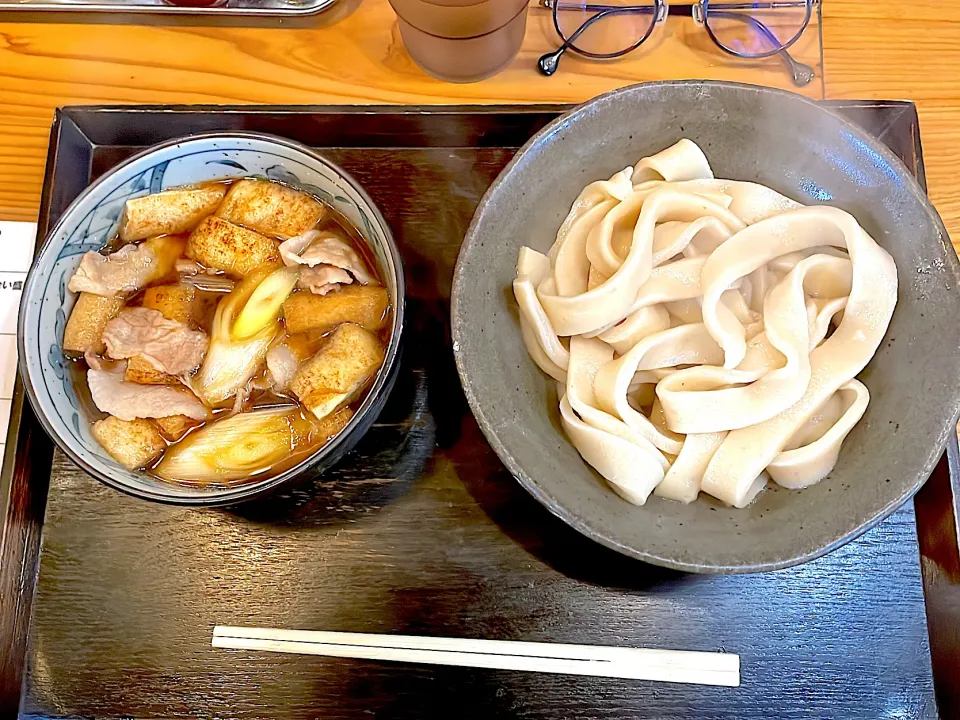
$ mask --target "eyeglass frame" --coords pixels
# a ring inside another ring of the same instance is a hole
[[[555,29],[563,43],[557,52],[545,55],[538,64],[544,74],[550,75],[556,71],[546,72],[543,59],[569,48],[579,55],[595,59],[613,59],[629,53],[640,47],[652,34],[657,25],[662,23],[675,10],[685,11],[689,7],[694,21],[703,27],[716,46],[730,55],[744,59],[762,59],[782,53],[794,72],[794,81],[798,84],[806,84],[812,77],[812,68],[794,60],[786,51],[796,43],[806,30],[812,17],[814,5],[820,0],[769,0],[758,7],[756,3],[746,2],[723,3],[723,9],[714,12],[733,9],[775,9],[779,7],[805,7],[805,16],[797,33],[783,44],[761,20],[746,14],[730,13],[734,18],[753,25],[769,40],[779,46],[763,53],[748,53],[736,51],[722,43],[708,23],[707,19],[711,0],[699,0],[695,3],[675,5],[670,5],[669,0],[652,0],[652,5],[617,6],[596,4],[579,5],[561,0],[541,0],[541,6],[552,10],[552,18]],[[597,53],[581,49],[575,45],[576,38],[597,20],[610,15],[633,12],[652,12],[654,17],[647,30],[635,43],[625,49],[611,53]],[[557,11],[565,6],[570,9],[595,10],[597,14],[587,18],[568,38],[561,28]],[[809,78],[797,72],[796,64],[810,71]]]

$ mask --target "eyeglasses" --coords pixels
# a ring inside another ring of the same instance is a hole
[[[666,0],[605,0],[604,4],[596,4],[581,0],[540,0],[542,6],[552,10],[553,23],[563,42],[560,48],[541,57],[538,62],[539,72],[548,76],[556,73],[561,55],[568,49],[587,57],[599,59],[616,58],[637,49],[668,16],[691,13],[695,22],[703,26],[713,42],[724,52],[740,58],[757,59],[779,55],[787,67],[796,86],[804,86],[814,78],[814,71],[811,67],[794,59],[787,51],[801,36],[809,23],[816,0],[770,0],[757,2],[743,1],[701,0],[694,4],[670,6]]]

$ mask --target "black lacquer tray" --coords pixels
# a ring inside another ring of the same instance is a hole
[[[857,541],[805,566],[753,576],[694,576],[660,569],[619,556],[576,534],[538,505],[511,478],[484,440],[467,408],[456,375],[449,338],[449,292],[459,244],[481,194],[522,143],[564,107],[147,107],[69,108],[59,112],[53,128],[40,221],[41,236],[86,184],[135,151],[168,138],[211,129],[249,129],[287,136],[317,148],[356,177],[379,203],[401,246],[406,267],[409,317],[401,375],[382,417],[354,451],[319,483],[232,510],[187,509],[150,504],[105,488],[54,451],[18,392],[3,475],[4,530],[0,571],[0,641],[6,649],[0,671],[5,708],[27,717],[406,718],[825,718],[936,717],[935,686],[943,717],[954,717],[959,682],[957,496],[947,456],[916,499]],[[735,652],[741,655],[743,684],[735,689],[221,651],[209,647],[214,624],[630,645]],[[847,102],[833,105],[883,140],[923,179],[916,111],[910,102]],[[956,468],[956,441],[947,451]]]

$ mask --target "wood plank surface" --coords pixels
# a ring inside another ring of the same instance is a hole
[[[567,57],[555,78],[541,78],[533,68],[538,55],[557,44],[546,12],[532,8],[524,47],[516,61],[496,78],[470,85],[444,84],[423,74],[405,54],[388,0],[345,0],[337,10],[307,22],[254,27],[168,22],[146,26],[146,18],[79,24],[76,17],[15,15],[0,24],[0,219],[31,220],[37,217],[50,125],[55,107],[70,104],[113,103],[414,103],[578,102],[624,84],[668,77],[709,77],[790,86],[778,62],[745,65],[722,56],[689,19],[671,17],[645,48],[617,62],[599,63]],[[954,170],[960,151],[953,145],[960,122],[960,6],[938,0],[921,0],[906,5],[900,0],[825,0],[823,27],[823,66],[819,65],[819,35],[810,32],[796,52],[799,59],[817,67],[818,79],[803,92],[817,98],[906,98],[918,102],[930,193],[956,243],[960,238],[960,183]],[[903,513],[884,530],[896,536],[864,540],[895,549],[907,541],[912,518]],[[905,698],[898,710],[923,718],[933,709]],[[875,577],[892,561],[878,555]],[[916,604],[917,597],[898,598],[896,606]],[[887,632],[894,643],[905,640],[894,627]],[[117,674],[118,682],[129,680],[128,667]],[[643,594],[645,587],[626,589],[626,595]],[[825,689],[832,680],[820,678]]]
[[[944,220],[956,248],[960,247],[960,178],[956,171],[960,158],[957,135],[960,124],[960,5],[932,0],[920,0],[906,4],[892,0],[826,0],[824,11],[824,54],[827,97],[906,99],[914,100],[918,106],[929,194]]]
[[[386,0],[342,0],[334,10],[315,18],[282,24],[265,20],[260,27],[238,27],[142,17],[128,19],[140,24],[76,24],[59,15],[14,16],[30,22],[0,22],[0,219],[32,220],[36,217],[49,129],[54,108],[67,104],[172,103],[382,104],[387,103],[577,103],[609,90],[644,80],[701,77],[733,80],[793,88],[779,58],[746,62],[723,54],[691,18],[671,16],[640,49],[614,62],[597,62],[566,55],[556,76],[545,78],[535,70],[536,57],[559,45],[548,11],[531,2],[524,45],[517,59],[501,74],[477,84],[450,84],[431,78],[416,66],[404,50],[393,11]],[[795,58],[816,68],[817,76],[802,92],[815,98],[823,97],[819,25],[816,16],[807,32],[791,50]]]
[[[242,27],[140,18],[118,18],[115,24],[80,24],[61,15],[9,15],[16,22],[0,22],[0,219],[32,220],[36,217],[52,109],[65,104],[114,103],[351,103],[577,102],[628,83],[665,77],[713,77],[789,86],[777,60],[751,65],[722,56],[690,20],[671,16],[644,48],[616,62],[598,63],[567,56],[555,77],[541,78],[533,68],[536,57],[557,43],[546,11],[532,7],[524,45],[518,59],[502,74],[481,83],[458,85],[433,80],[417,68],[404,50],[388,0],[344,0],[338,8],[317,18],[260,27]],[[960,120],[960,5],[933,0],[905,4],[898,0],[825,0],[823,10],[823,73],[804,92],[834,98],[892,98],[918,101],[931,195],[953,237],[960,237],[960,184],[953,169],[960,157],[953,135]],[[817,35],[811,31],[796,54],[809,65],[818,63]]]

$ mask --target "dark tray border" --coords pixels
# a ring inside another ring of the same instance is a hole
[[[282,136],[290,125],[312,124],[317,132],[337,136],[338,146],[369,147],[519,147],[506,141],[520,131],[532,134],[571,105],[353,106],[166,106],[95,106],[58,108],[53,122],[38,220],[38,245],[57,218],[50,216],[57,190],[52,184],[53,174],[68,146],[76,153],[64,165],[85,179],[91,168],[91,156],[83,148],[94,145],[145,144],[213,129],[248,130],[247,117],[258,115],[258,127]],[[27,402],[18,377],[6,445],[16,452],[6,453],[0,477],[0,639],[0,707],[0,716],[15,716],[19,704],[30,612],[39,566],[39,550],[54,447]],[[945,453],[928,481],[914,499],[933,671],[941,714],[950,716],[948,708],[960,711],[960,476],[960,445],[952,434]],[[822,103],[829,108],[868,112],[877,107],[902,108],[895,121],[907,124],[911,143],[906,160],[926,190],[916,106],[907,101],[833,101]],[[165,116],[159,132],[140,133],[128,124],[130,116],[160,114]]]

